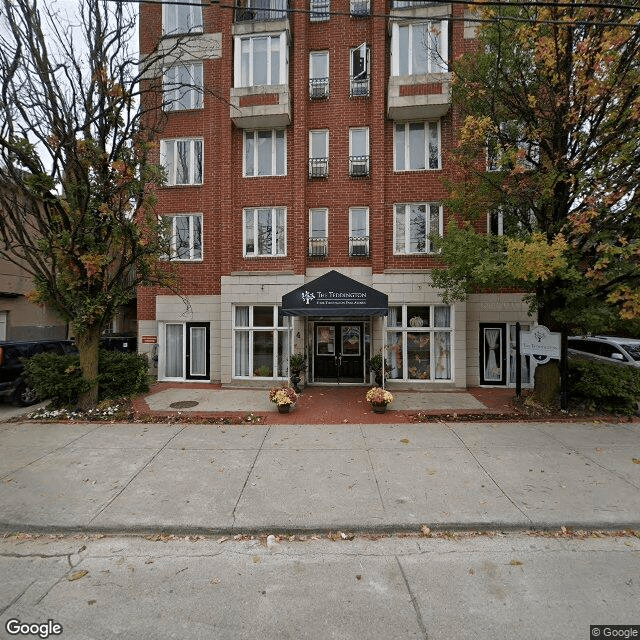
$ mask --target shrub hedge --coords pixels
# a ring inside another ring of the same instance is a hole
[[[571,399],[576,402],[584,404],[590,409],[618,413],[632,414],[637,411],[637,406],[640,401],[640,369],[632,367],[615,365],[584,360],[569,360],[568,386]]]
[[[91,388],[91,383],[82,376],[78,355],[61,355],[41,352],[25,361],[25,376],[41,398],[49,398],[56,407],[70,406],[76,403],[78,396]],[[99,401],[106,399],[130,396],[149,391],[148,370],[148,361],[142,354],[100,350],[99,355],[99,372],[97,381]]]

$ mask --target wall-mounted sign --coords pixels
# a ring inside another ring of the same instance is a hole
[[[144,344],[156,344],[157,342],[157,336],[144,336],[144,334],[141,338],[141,342]]]
[[[561,334],[558,332],[550,332],[548,328],[542,325],[534,327],[531,331],[522,331],[520,334],[520,347],[522,355],[531,355],[539,364],[543,364],[552,359],[560,359],[561,347]]]

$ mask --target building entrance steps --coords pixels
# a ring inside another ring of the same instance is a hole
[[[417,414],[452,416],[477,415],[516,414],[511,401],[515,394],[514,389],[469,389],[465,391],[392,391],[395,400],[384,414],[374,414],[365,396],[369,386],[307,386],[290,414],[279,414],[275,405],[268,400],[268,389],[231,389],[209,384],[157,383],[148,394],[134,403],[136,413],[167,417],[174,416],[212,418],[216,416],[241,417],[251,414],[260,415],[264,424],[339,424],[394,423],[414,421]]]

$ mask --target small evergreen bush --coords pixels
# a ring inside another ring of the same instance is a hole
[[[91,388],[91,383],[82,376],[78,355],[62,355],[47,353],[42,353],[25,360],[25,375],[40,397],[51,399],[53,405],[57,407],[70,406],[76,403],[78,396]],[[114,351],[100,350],[99,355],[98,391],[99,401],[135,395],[149,390],[148,373],[148,361],[143,355],[134,353],[123,353]]]
[[[636,410],[637,404],[640,400],[640,369],[584,360],[570,360],[568,385],[571,398],[593,410],[601,410],[617,413],[633,414]]]

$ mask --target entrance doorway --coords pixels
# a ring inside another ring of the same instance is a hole
[[[480,385],[515,387],[516,383],[517,360],[516,355],[516,326],[512,323],[481,323],[479,340],[480,344]],[[522,355],[520,365],[522,386],[529,388],[532,384],[532,362],[529,356]],[[529,324],[521,324],[521,331],[529,331]]]
[[[356,322],[316,322],[314,331],[313,381],[320,383],[364,383],[365,366],[364,368],[365,352],[364,324]]]

